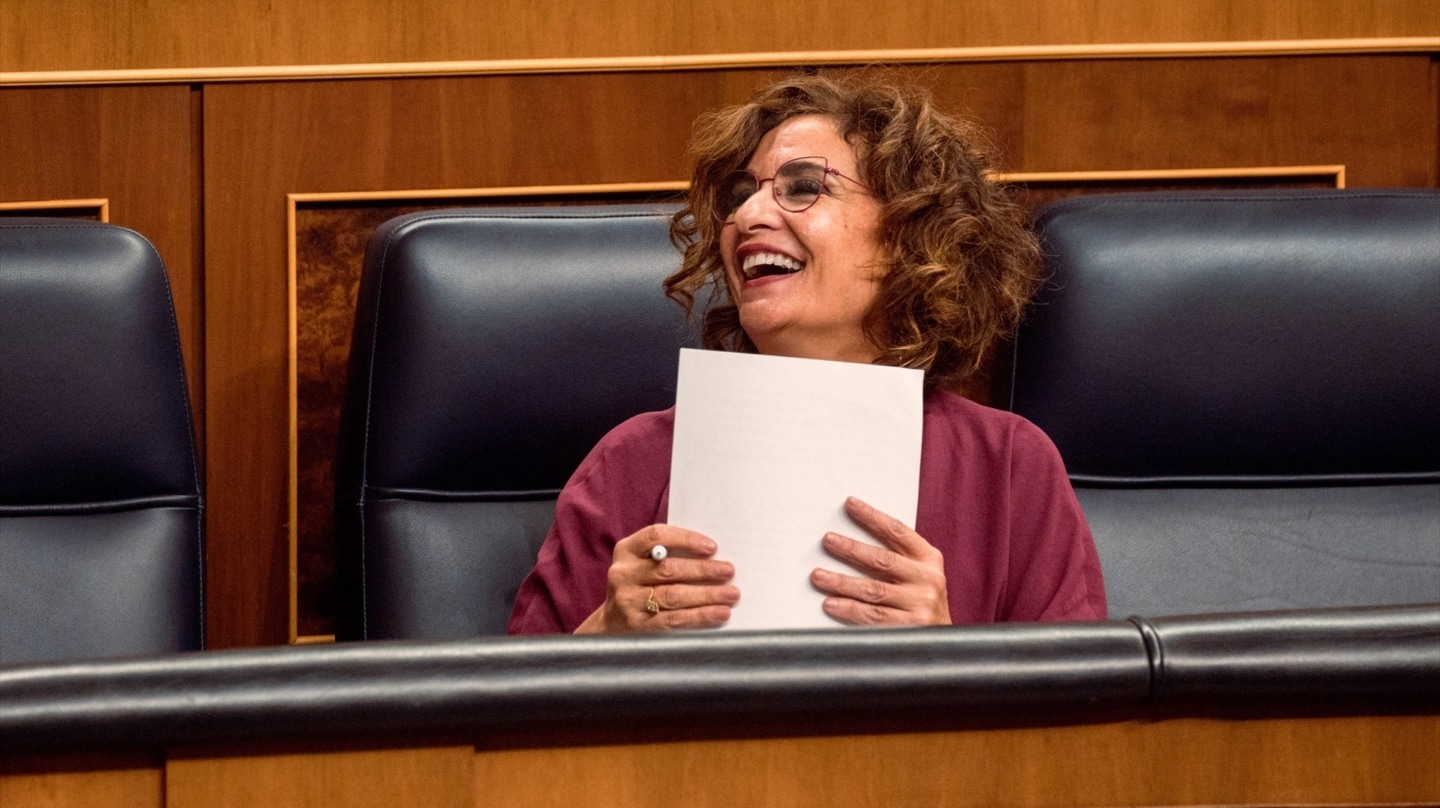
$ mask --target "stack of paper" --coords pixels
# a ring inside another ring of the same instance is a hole
[[[913,527],[917,508],[923,414],[923,371],[851,363],[684,349],[680,359],[668,522],[710,536],[720,546],[716,557],[733,563],[741,596],[727,629],[831,628],[841,625],[821,611],[823,595],[810,584],[809,575],[817,566],[854,575],[853,571],[823,551],[820,538],[828,531],[876,543],[843,512],[845,498],[853,495]]]

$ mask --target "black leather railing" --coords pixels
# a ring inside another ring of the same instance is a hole
[[[1170,702],[1230,700],[1401,698],[1440,694],[1440,606],[1418,606],[1407,608],[1318,610],[1144,619],[1131,618],[1144,632],[1154,674],[1151,698]]]
[[[580,638],[499,638],[443,643],[389,642],[253,649],[0,669],[0,753],[159,748],[216,742],[441,738],[475,739],[537,727],[671,726],[800,719],[859,714],[934,720],[1021,713],[1056,716],[1071,708],[1143,715],[1158,700],[1202,705],[1255,695],[1300,711],[1358,698],[1389,708],[1440,709],[1440,605],[1103,622],[926,629]]]

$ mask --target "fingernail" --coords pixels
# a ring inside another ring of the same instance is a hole
[[[812,571],[812,580],[821,583],[830,583],[834,578],[833,573],[822,569],[816,569]]]
[[[824,600],[823,605],[823,609],[828,612],[834,611],[840,608],[841,602],[838,598],[829,597]]]
[[[707,538],[702,541],[700,545],[702,552],[713,553],[717,548],[716,543],[712,540]]]

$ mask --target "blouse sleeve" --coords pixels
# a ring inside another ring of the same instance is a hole
[[[1009,580],[1022,582],[1008,593],[1006,620],[1047,622],[1106,619],[1107,609],[1102,573],[1093,537],[1071,486],[1058,450],[1042,430],[1027,421],[1020,421],[1013,436],[1010,476],[1012,534],[1010,538]]]
[[[512,634],[571,632],[605,600],[607,575],[616,542],[661,518],[658,507],[668,485],[672,422],[669,411],[638,416],[613,429],[586,457],[557,498],[554,522],[537,556],[536,566],[521,584],[507,629]]]

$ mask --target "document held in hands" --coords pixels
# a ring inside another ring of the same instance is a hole
[[[851,575],[855,572],[823,551],[820,538],[829,531],[875,544],[879,543],[844,513],[845,498],[853,495],[913,527],[917,511],[923,415],[923,371],[841,362],[681,349],[667,522],[707,535],[718,543],[717,558],[733,562],[741,595],[726,629],[821,628],[842,625],[822,612],[823,595],[808,580],[816,566]]]

